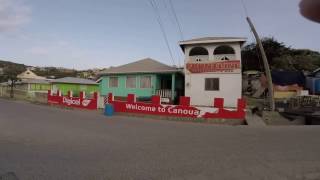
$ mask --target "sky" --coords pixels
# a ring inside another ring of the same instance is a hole
[[[172,60],[161,30],[156,18],[156,13],[152,7],[149,0],[37,0],[0,0],[0,59],[35,66],[53,66],[79,69],[98,68],[103,68],[125,64],[148,57],[152,58],[169,65],[180,65],[183,61],[183,53],[178,44],[182,39],[170,5],[170,0],[155,0],[173,56]],[[248,38],[248,42],[253,42],[253,36],[245,19],[246,14],[240,0],[171,0],[180,24],[184,40],[207,36],[232,36]],[[308,48],[313,50],[320,51],[320,24],[309,21],[299,14],[299,0],[244,0],[248,13],[261,37],[273,37],[279,41],[293,48]]]

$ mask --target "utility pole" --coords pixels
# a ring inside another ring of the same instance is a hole
[[[246,17],[247,21],[255,37],[256,41],[261,53],[264,66],[265,70],[265,72],[268,84],[269,100],[270,110],[273,111],[275,110],[275,103],[274,99],[273,86],[271,74],[269,66],[265,52],[262,44],[258,34],[256,31],[254,26],[249,17]]]

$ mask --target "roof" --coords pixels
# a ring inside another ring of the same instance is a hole
[[[21,81],[23,82],[21,83],[36,84],[49,84],[50,82],[50,80],[46,79],[26,79]]]
[[[62,83],[77,84],[95,85],[96,85],[98,84],[94,81],[87,79],[80,78],[70,77],[65,77],[63,78],[51,80],[52,83]]]
[[[112,67],[101,72],[100,71],[100,75],[113,74],[120,74],[139,73],[163,73],[178,72],[182,71],[177,68],[172,66],[168,66],[168,65],[162,63],[150,58],[144,58],[146,59],[139,60],[131,63],[116,67]]]
[[[16,76],[20,79],[45,79],[45,77],[39,76],[35,74],[35,73],[30,70],[27,70],[18,75]]]
[[[215,43],[232,42],[240,42],[242,45],[247,39],[248,38],[240,37],[201,37],[203,38],[198,38],[182,41],[179,42],[180,47],[183,49],[185,48],[182,48],[186,45],[193,44],[202,44]]]

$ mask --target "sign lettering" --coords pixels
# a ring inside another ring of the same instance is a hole
[[[231,60],[233,61],[214,62],[208,63],[188,63],[186,64],[186,68],[189,72],[194,73],[206,73],[210,72],[221,73],[240,73],[240,67],[241,69],[240,61],[236,60]]]

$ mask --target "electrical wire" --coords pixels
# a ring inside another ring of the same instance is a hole
[[[241,3],[243,7],[246,17],[249,17],[247,8],[244,0],[241,0]]]
[[[184,40],[184,38],[181,25],[177,16],[174,6],[172,2],[172,0],[169,0],[170,7],[173,13],[175,21],[178,27],[181,39],[182,40]]]
[[[260,70],[263,71],[264,69],[262,64],[262,60],[259,54],[260,54],[258,51],[257,46],[257,44],[255,48],[254,48],[256,52],[258,58],[258,62],[260,63],[258,63],[260,67]],[[243,7],[243,9],[245,13],[246,18],[249,17],[248,9],[247,8],[246,4],[244,0],[240,0],[241,3]],[[255,39],[255,38],[252,33],[250,33],[253,39]],[[252,32],[251,28],[250,31],[251,32]]]
[[[157,4],[152,0],[149,0],[150,3],[152,7],[154,12],[161,31],[167,47],[168,49],[168,51],[170,55],[173,65],[176,65],[173,56],[169,43],[167,35],[165,31],[164,26],[162,22],[158,7],[157,8]]]

